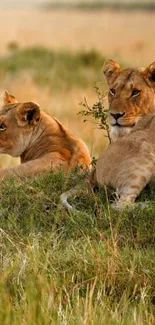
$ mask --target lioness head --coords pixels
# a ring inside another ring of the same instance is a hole
[[[137,122],[141,117],[145,116],[155,110],[155,62],[150,65],[146,68],[129,68],[122,70],[121,69],[118,63],[117,63],[112,60],[107,60],[104,65],[104,74],[107,80],[109,87],[109,92],[108,96],[111,127],[111,132],[112,140],[115,141],[118,137],[130,132]]]
[[[10,95],[6,90],[3,97],[3,102],[0,111],[0,153],[5,153],[10,155],[14,157],[17,157],[21,155],[29,144],[32,134],[33,129],[39,121],[40,117],[40,109],[38,104],[32,102],[18,103],[14,96]]]

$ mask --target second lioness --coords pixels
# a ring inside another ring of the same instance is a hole
[[[150,180],[154,181],[155,173],[155,114],[151,114],[141,119],[129,134],[119,139],[115,142],[110,145],[100,156],[97,161],[96,168],[93,174],[93,182],[96,182],[102,186],[107,185],[111,185],[117,192],[118,202],[117,200],[116,206],[120,208],[126,205],[132,205],[137,197]]]
[[[39,105],[32,102],[18,103],[14,96],[11,95],[5,90],[3,106],[0,111],[0,153],[5,153],[15,157],[20,157],[21,161],[21,164],[15,167],[0,170],[0,179],[10,175],[22,175],[29,176],[38,174],[45,171],[53,170],[56,171],[61,168],[66,172],[78,165],[90,169],[90,157],[89,152],[84,142],[80,139],[74,136],[55,118],[41,111]]]
[[[111,185],[116,190],[118,199],[115,203],[115,208],[122,208],[127,205],[133,205],[137,197],[143,189],[149,182],[149,181],[155,177],[155,114],[151,114],[140,120],[130,133],[129,135],[126,135],[110,145],[107,149],[103,151],[97,161],[95,170],[92,173],[90,177],[90,183],[93,185],[98,184],[102,186],[106,186]],[[61,202],[69,209],[73,208],[67,203],[67,198],[77,192],[77,188],[72,188],[71,190],[61,195]]]
[[[117,62],[109,59],[104,63],[104,73],[109,86],[108,101],[109,99],[109,108],[111,127],[111,134],[112,142],[116,142],[115,146],[111,146],[104,152],[100,156],[97,162],[96,170],[91,173],[89,180],[92,185],[96,182],[102,185],[113,185],[115,189],[119,189],[119,195],[121,192],[120,188],[122,187],[123,191],[118,205],[126,203],[133,202],[145,185],[154,174],[155,173],[154,154],[151,142],[151,152],[150,149],[150,143],[147,144],[147,136],[144,142],[143,136],[138,140],[134,140],[136,133],[133,133],[129,139],[126,135],[134,130],[138,121],[144,121],[151,113],[155,112],[155,62],[151,64],[146,68],[129,68],[122,70]],[[136,154],[136,150],[140,158],[138,161],[144,166],[139,166],[139,168],[147,170],[146,159],[150,170],[147,177],[141,175],[141,181],[137,179],[137,185],[134,182],[135,175],[131,174],[131,167],[133,172],[138,168]],[[78,188],[73,188],[61,195],[61,201],[68,209],[72,209],[67,200],[68,197],[78,192]],[[131,184],[130,195],[125,195],[125,184],[128,184],[127,189]],[[123,174],[124,179],[121,184],[121,176],[123,172]],[[144,125],[141,124],[141,133]],[[124,167],[123,171],[121,169],[123,165]],[[133,151],[135,156],[132,157]],[[144,160],[142,159],[146,156]]]

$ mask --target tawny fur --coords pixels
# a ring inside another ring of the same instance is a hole
[[[119,64],[109,59],[104,63],[104,74],[107,80],[109,87],[109,94],[108,94],[111,131],[112,145],[101,154],[97,162],[96,169],[92,171],[89,181],[92,186],[96,183],[103,185],[112,185],[116,190],[119,197],[118,207],[133,203],[141,191],[155,174],[155,138],[153,129],[155,126],[155,117],[151,115],[155,112],[155,62],[151,64],[146,68],[128,68],[121,71]],[[60,198],[62,202],[68,209],[72,209],[67,200],[70,196],[78,192],[78,188],[73,188],[62,194]],[[117,120],[114,114],[119,114]]]
[[[153,178],[154,181],[155,171],[155,114],[147,116],[140,120],[130,133],[129,135],[126,135],[110,145],[100,156],[97,161],[96,168],[90,173],[89,181],[92,186],[96,184],[103,186],[112,186],[116,190],[118,199],[114,207],[120,209],[127,205],[133,205],[137,197],[143,189]],[[68,204],[67,199],[72,195],[77,193],[79,189],[75,187],[61,195],[61,201],[69,210],[73,207]]]
[[[155,170],[155,114],[153,115],[149,115],[138,122],[129,135],[127,135],[119,139],[114,143],[111,144],[100,156],[97,161],[96,167],[96,171],[95,175],[97,183],[101,185],[111,185],[117,192],[119,199],[117,203],[118,207],[123,206],[127,204],[133,204],[135,200],[142,190],[149,182],[150,180],[154,178]]]
[[[41,111],[39,105],[32,102],[22,103],[18,103],[14,96],[11,95],[5,90],[4,99],[4,103],[2,108],[0,111],[0,153],[4,153],[9,154],[14,157],[20,157],[22,163],[16,167],[0,170],[0,180],[10,175],[27,176],[32,176],[52,169],[56,171],[61,168],[66,172],[78,165],[90,169],[90,157],[89,152],[84,142],[80,139],[74,136],[55,118]]]
[[[119,64],[110,59],[105,62],[104,67],[104,74],[107,80],[109,87],[108,99],[109,103],[109,108],[111,128],[111,137],[113,142],[124,135],[129,133],[136,124],[140,118],[149,114],[155,111],[155,62],[151,64],[146,68],[128,68],[121,71]],[[113,114],[120,114],[116,121],[116,119]]]

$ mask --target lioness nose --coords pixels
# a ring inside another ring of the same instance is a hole
[[[110,111],[110,115],[114,118],[115,118],[115,120],[119,119],[119,118],[124,116],[125,114],[125,112],[121,113],[111,113]]]

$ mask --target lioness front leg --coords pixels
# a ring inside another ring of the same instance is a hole
[[[127,206],[132,206],[136,203],[135,202],[136,199],[144,188],[149,182],[152,176],[153,170],[153,164],[151,168],[150,163],[149,166],[145,167],[145,172],[140,169],[140,170],[137,169],[135,175],[130,175],[129,177],[129,181],[128,181],[123,185],[125,186],[119,186],[121,187],[117,189],[119,198],[117,202],[113,204],[113,207],[117,209],[122,209]]]
[[[65,172],[68,170],[69,166],[68,167],[68,162],[63,160],[60,155],[61,154],[55,152],[46,155],[43,157],[23,163],[17,166],[10,168],[0,170],[0,180],[2,180],[5,178],[12,176],[17,176],[19,177],[26,176],[30,177],[41,173],[51,171],[49,170],[57,171],[62,168]]]

